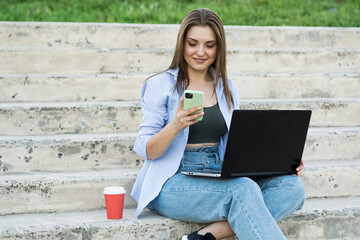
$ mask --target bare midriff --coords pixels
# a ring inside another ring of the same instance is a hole
[[[219,145],[221,143],[219,142],[215,143],[198,143],[188,144],[187,143],[186,148],[199,148],[208,146],[213,147],[215,147]]]

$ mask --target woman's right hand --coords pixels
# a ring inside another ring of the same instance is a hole
[[[193,115],[189,115],[197,111],[202,109],[202,107],[200,106],[192,108],[187,110],[183,110],[184,101],[184,97],[182,97],[174,118],[172,122],[171,123],[178,133],[184,129],[189,126],[198,122],[196,119],[197,118],[204,115],[204,112],[198,113]]]
[[[184,97],[182,97],[174,118],[170,123],[157,133],[150,137],[146,146],[147,156],[148,160],[156,159],[162,156],[167,150],[179,132],[185,128],[199,121],[195,120],[204,114],[203,112],[192,115],[189,115],[201,109],[201,107],[195,107],[188,110],[183,110]]]

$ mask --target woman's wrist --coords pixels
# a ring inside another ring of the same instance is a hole
[[[175,122],[173,121],[175,120],[171,121],[168,125],[166,125],[164,129],[166,129],[168,132],[169,133],[172,135],[176,136],[177,134],[183,130],[184,129],[178,129],[178,128]]]

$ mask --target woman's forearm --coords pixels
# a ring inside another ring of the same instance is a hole
[[[156,159],[162,156],[167,150],[179,132],[171,125],[174,125],[170,123],[162,129],[162,130],[150,137],[147,143],[146,148],[147,156],[148,160],[151,160]]]

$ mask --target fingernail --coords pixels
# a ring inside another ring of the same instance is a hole
[[[200,110],[202,108],[200,107],[196,108]]]

